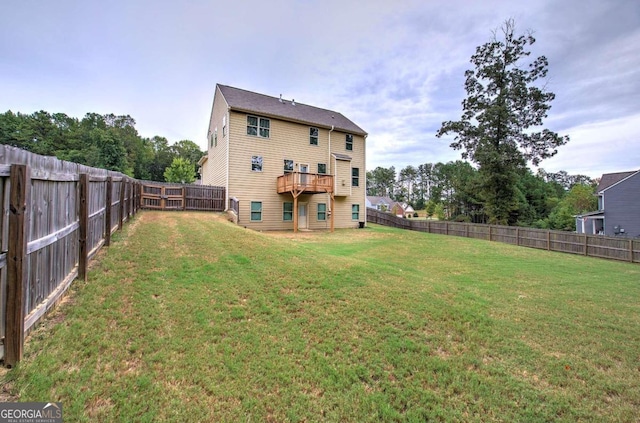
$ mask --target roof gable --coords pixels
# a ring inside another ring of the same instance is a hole
[[[366,198],[369,200],[372,205],[376,205],[381,204],[391,205],[395,203],[391,198],[384,196],[367,196]]]
[[[606,174],[603,174],[597,187],[596,192],[599,193],[615,185],[632,176],[640,171],[631,171],[627,172],[622,172]]]
[[[334,128],[344,132],[362,135],[367,135],[363,129],[338,112],[307,105],[228,86],[216,84],[229,107],[233,110],[282,119],[327,128]]]

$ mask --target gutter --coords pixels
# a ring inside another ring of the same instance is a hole
[[[335,128],[333,124],[328,134],[328,161],[327,165],[328,167],[328,174],[332,176],[331,159],[331,132],[333,132]],[[327,203],[330,207],[331,203],[331,198],[329,193],[327,193]],[[329,213],[333,213],[333,212],[328,206],[327,208]],[[335,194],[335,174],[334,176],[334,196]],[[326,218],[325,220],[325,229],[326,227]],[[330,215],[329,216],[331,219]]]

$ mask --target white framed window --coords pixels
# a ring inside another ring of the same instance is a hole
[[[317,206],[317,220],[320,221],[325,221],[326,219],[327,214],[326,203],[318,203]]]
[[[293,172],[294,168],[294,160],[284,159],[284,168],[283,166],[284,173],[288,173]]]
[[[353,135],[351,134],[346,134],[346,138],[345,149],[350,151],[353,150]]]
[[[226,137],[227,133],[226,116],[225,114],[223,117],[223,137]]]
[[[359,204],[352,204],[352,220],[359,220]]]
[[[358,187],[359,185],[359,168],[354,168],[356,167],[352,168],[352,186],[354,187]]]
[[[269,138],[270,134],[270,119],[249,115],[247,117],[247,135],[257,136],[264,138]]]
[[[263,168],[263,161],[262,156],[252,156],[251,169],[252,171],[257,172],[262,172]]]
[[[253,221],[261,221],[262,219],[262,202],[258,201],[252,201],[250,206],[251,208],[251,213],[250,220]]]
[[[312,127],[310,127],[309,130],[310,141],[310,145],[318,145],[318,140],[319,132],[318,128]]]
[[[327,172],[326,164],[324,163],[318,163],[317,168],[317,173],[320,174],[326,174]]]
[[[283,205],[283,221],[292,221],[293,219],[293,202],[284,202]]]

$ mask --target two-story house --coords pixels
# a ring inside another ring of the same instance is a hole
[[[255,230],[326,229],[359,227],[366,219],[365,201],[366,191],[365,151],[366,132],[340,113],[280,98],[217,84],[209,123],[207,155],[200,160],[202,184],[226,187],[227,206],[236,216],[238,224]]]
[[[596,190],[598,197],[598,211],[583,214],[576,216],[576,229],[577,233],[600,234],[610,236],[617,236],[640,237],[640,171],[630,171],[617,173],[603,174]]]

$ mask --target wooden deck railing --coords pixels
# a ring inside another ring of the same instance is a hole
[[[333,176],[331,175],[296,172],[291,172],[278,177],[277,182],[277,193],[297,192],[320,193],[329,193],[333,192]]]

